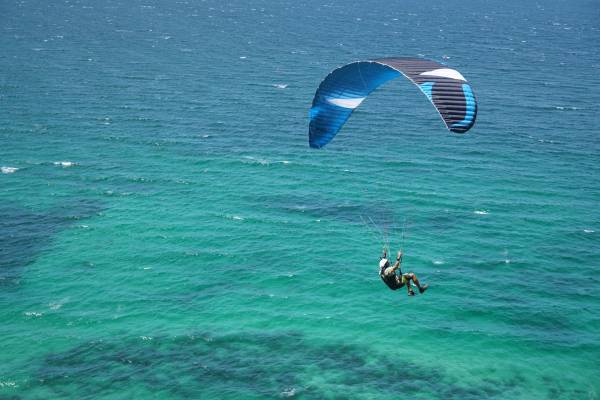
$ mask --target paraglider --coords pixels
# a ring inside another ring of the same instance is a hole
[[[406,77],[426,95],[442,119],[448,130],[457,133],[465,133],[474,125],[477,113],[477,103],[471,86],[460,72],[447,66],[434,61],[418,58],[394,57],[354,62],[333,70],[321,83],[314,96],[309,116],[309,146],[315,148],[321,148],[329,143],[337,134],[354,111],[370,93],[386,82],[400,76]],[[420,282],[414,273],[402,273],[401,266],[403,251],[399,251],[395,264],[391,264],[387,255],[387,245],[379,262],[379,274],[384,283],[393,291],[406,286],[409,297],[415,295],[412,285],[416,286],[422,295],[429,286]]]
[[[353,112],[371,92],[386,82],[399,76],[404,76],[417,86],[430,100],[449,130],[456,133],[465,133],[474,125],[477,112],[477,104],[471,87],[461,73],[456,70],[434,61],[418,58],[396,57],[354,62],[334,70],[322,81],[315,94],[310,111],[309,136],[309,145],[314,148],[321,148],[332,140]]]

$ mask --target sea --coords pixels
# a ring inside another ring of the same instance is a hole
[[[449,0],[445,1],[229,0],[2,0],[0,8],[0,399],[600,399],[600,5],[597,0]],[[471,84],[480,108],[474,128],[464,135],[449,133],[426,97],[406,79],[395,79],[371,94],[355,112],[334,140],[321,150],[308,146],[308,114],[317,86],[330,71],[349,62],[392,56],[423,57],[459,70]],[[402,268],[430,286],[426,294],[409,297],[406,290],[389,291],[377,274],[382,247],[404,251]]]

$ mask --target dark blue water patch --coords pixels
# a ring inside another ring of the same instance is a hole
[[[22,207],[4,204],[0,206],[0,250],[0,286],[7,286],[17,284],[23,268],[36,260],[43,250],[50,246],[54,237],[65,229],[81,220],[98,214],[105,208],[102,203],[95,200],[79,199],[53,208],[44,212],[32,211]]]
[[[463,386],[453,380],[440,368],[431,368],[383,354],[375,354],[362,347],[333,342],[322,344],[313,343],[297,332],[244,332],[217,336],[204,332],[181,337],[129,338],[89,341],[62,352],[49,354],[39,362],[34,379],[29,380],[22,389],[29,390],[40,384],[57,397],[80,398],[88,393],[103,396],[120,393],[123,387],[139,386],[151,391],[159,391],[174,398],[217,398],[222,395],[269,398],[291,397],[300,398],[352,398],[359,395],[369,394],[375,397],[413,396],[420,395],[430,398],[453,399],[505,398],[508,394],[526,393],[523,381],[517,378],[504,380],[489,378],[478,385]],[[326,387],[306,383],[304,378],[316,375],[326,376]],[[555,384],[548,386],[559,393],[564,390]]]
[[[16,395],[12,395],[8,396],[0,396],[0,399],[3,400],[20,400],[24,398],[24,397]]]

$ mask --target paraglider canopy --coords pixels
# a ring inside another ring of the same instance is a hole
[[[456,70],[434,61],[417,58],[396,57],[354,62],[333,70],[321,83],[315,94],[310,111],[309,136],[309,145],[314,148],[321,148],[332,140],[353,112],[371,92],[384,83],[401,75],[413,82],[431,101],[449,130],[458,133],[465,133],[474,125],[477,112],[477,104],[471,87],[461,73]]]

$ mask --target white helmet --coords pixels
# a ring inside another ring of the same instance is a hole
[[[383,257],[380,261],[379,266],[381,268],[385,267],[385,265],[389,262],[388,259],[384,258]]]

